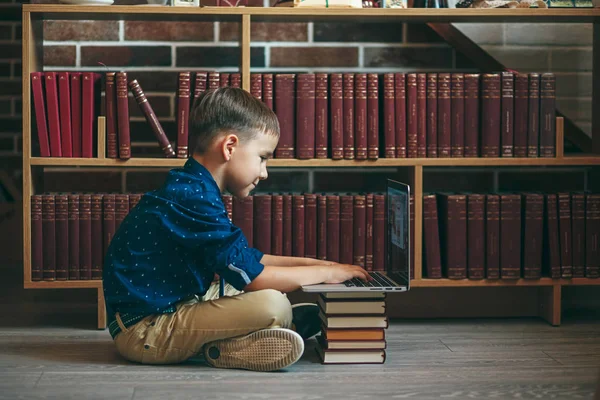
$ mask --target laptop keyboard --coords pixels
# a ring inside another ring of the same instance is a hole
[[[342,283],[347,287],[394,287],[398,286],[391,281],[385,276],[378,272],[369,272],[369,274],[373,279],[372,281],[366,282],[358,278],[353,278]]]

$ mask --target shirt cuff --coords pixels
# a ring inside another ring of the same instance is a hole
[[[237,289],[241,291],[247,285],[255,279],[264,269],[264,265],[258,261],[262,258],[262,253],[256,249],[250,248],[246,248],[239,252],[236,258],[227,265],[224,272],[224,276],[225,280]]]

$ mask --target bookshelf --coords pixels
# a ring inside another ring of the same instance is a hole
[[[111,6],[107,7],[31,4],[23,4],[23,61],[22,65],[23,87],[23,189],[24,287],[28,289],[50,289],[77,288],[98,290],[98,329],[106,326],[102,281],[31,281],[31,220],[30,199],[32,194],[38,194],[39,176],[45,167],[146,168],[170,168],[183,166],[184,160],[160,158],[134,158],[127,160],[105,158],[105,122],[103,117],[98,117],[98,158],[50,158],[32,157],[31,141],[33,118],[30,73],[43,70],[43,20],[128,20],[161,21],[231,21],[240,23],[240,63],[239,70],[242,75],[242,88],[250,90],[250,29],[252,21],[267,22],[331,21],[362,22],[389,21],[408,22],[524,22],[532,23],[549,22],[594,23],[593,76],[600,76],[600,9],[349,9],[237,8],[217,7],[195,8],[130,6]],[[412,285],[415,289],[426,288],[503,287],[539,287],[538,307],[540,316],[553,325],[559,325],[561,314],[561,287],[566,286],[589,286],[600,285],[600,279],[575,278],[571,279],[466,280],[422,279],[422,207],[424,167],[523,167],[600,166],[600,115],[594,114],[592,125],[594,154],[564,155],[564,120],[558,116],[556,127],[556,158],[419,158],[364,160],[339,160],[323,159],[301,160],[274,159],[269,162],[269,168],[368,168],[391,167],[405,168],[415,196],[415,239],[414,243],[415,275]],[[593,109],[600,105],[600,79],[593,79]]]

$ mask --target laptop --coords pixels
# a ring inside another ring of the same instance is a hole
[[[365,282],[357,278],[337,284],[324,284],[302,285],[302,291],[315,293],[324,292],[404,292],[410,290],[410,216],[409,212],[410,190],[409,185],[388,179],[386,193],[386,202],[388,222],[387,231],[387,263],[385,272],[369,272],[374,281]]]

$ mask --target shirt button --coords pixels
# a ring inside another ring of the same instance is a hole
[[[150,346],[146,344],[145,346],[144,344],[144,348],[146,349],[149,349],[150,347]]]

